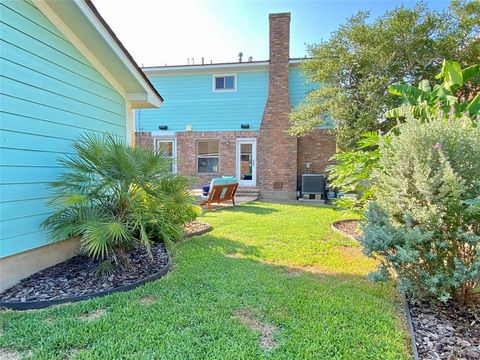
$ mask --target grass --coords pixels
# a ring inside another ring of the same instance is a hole
[[[201,219],[212,224],[214,230],[208,234],[182,242],[172,250],[175,269],[165,277],[129,292],[38,311],[23,312],[5,311],[0,314],[0,352],[37,359],[242,359],[262,358],[286,359],[410,359],[406,332],[398,294],[391,284],[373,284],[363,278],[376,264],[363,256],[357,243],[330,230],[330,223],[341,218],[341,214],[330,208],[276,204],[257,202],[230,209],[206,213]]]

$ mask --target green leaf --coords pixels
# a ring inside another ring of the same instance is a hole
[[[463,81],[466,82],[470,80],[476,76],[480,74],[480,64],[477,64],[470,66],[462,70],[463,76]]]
[[[446,89],[450,90],[454,86],[459,86],[463,85],[464,81],[463,79],[462,70],[460,66],[457,62],[444,59],[441,73],[436,76],[437,79],[442,78],[444,79],[443,85]]]
[[[424,100],[428,98],[429,94],[422,90],[418,88],[408,84],[394,84],[389,86],[388,90],[390,94],[401,96],[410,104],[413,105],[417,103],[418,99]]]
[[[480,113],[480,93],[478,93],[475,97],[468,105],[466,108],[466,111],[473,117]]]

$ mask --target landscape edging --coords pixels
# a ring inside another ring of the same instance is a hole
[[[411,316],[410,307],[406,296],[404,292],[402,295],[404,304],[404,310],[406,315],[408,327],[410,335],[412,348],[413,356],[414,360],[419,360],[418,349],[417,350],[416,339],[413,324],[413,322]]]
[[[343,231],[335,226],[335,224],[348,221],[352,222],[355,221],[359,221],[356,219],[346,219],[344,220],[338,220],[331,223],[331,229],[336,232],[341,234],[351,239],[352,240],[357,240],[356,237],[350,234]]]
[[[199,236],[209,232],[213,230],[213,227],[209,224],[205,222],[202,222],[209,225],[208,228],[204,229],[201,230],[196,232],[190,233],[184,235],[185,238],[190,238],[195,236]]]
[[[66,303],[72,303],[108,295],[118,292],[128,291],[146,283],[156,280],[166,275],[171,268],[171,258],[167,248],[168,262],[161,270],[149,276],[131,284],[121,286],[116,288],[84,295],[74,296],[59,299],[36,301],[14,302],[0,302],[0,309],[23,310],[41,309],[55,305]]]

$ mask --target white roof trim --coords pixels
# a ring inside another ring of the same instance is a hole
[[[231,63],[215,64],[193,65],[188,65],[148,67],[143,67],[142,70],[147,74],[157,73],[164,72],[189,72],[211,70],[215,71],[219,70],[228,69],[235,69],[249,71],[247,70],[263,69],[268,67],[270,61],[258,61],[254,62]],[[301,64],[305,59],[291,59],[289,62],[290,65]]]

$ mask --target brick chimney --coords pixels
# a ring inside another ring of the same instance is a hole
[[[266,198],[289,199],[295,199],[297,187],[297,138],[289,135],[287,131],[289,127],[288,114],[290,110],[289,91],[289,49],[290,27],[290,13],[269,14],[269,67],[268,96],[267,103],[265,108],[258,138],[258,155],[257,168],[260,197]]]

